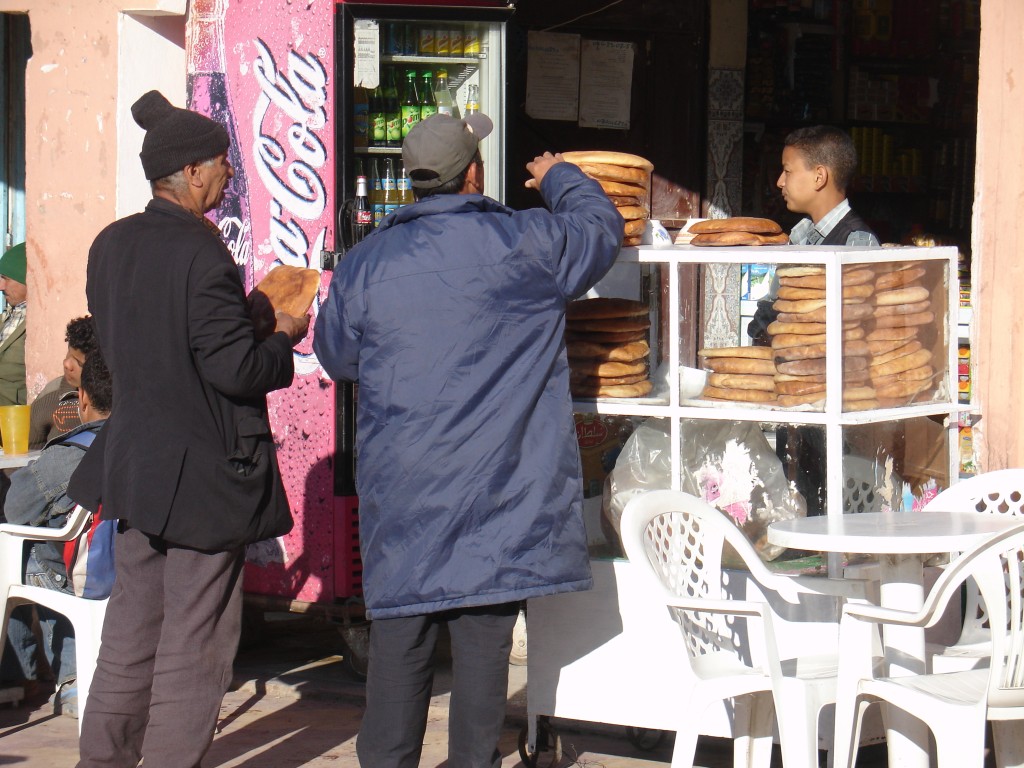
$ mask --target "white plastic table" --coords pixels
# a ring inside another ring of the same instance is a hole
[[[41,454],[42,450],[32,450],[24,454],[8,455],[4,454],[0,449],[0,470],[22,467],[38,458]]]
[[[878,555],[881,605],[908,611],[920,609],[924,599],[924,559],[932,553],[964,551],[992,535],[1019,524],[1019,517],[928,510],[928,512],[866,513],[792,519],[771,524],[767,532],[768,541],[773,544],[803,550]],[[894,708],[886,726],[890,768],[928,767],[928,732],[924,724]],[[889,675],[920,674],[926,671],[924,630],[912,627],[884,627],[883,640]]]

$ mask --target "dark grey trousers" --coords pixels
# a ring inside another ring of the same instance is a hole
[[[373,620],[371,624],[366,708],[357,741],[358,762],[365,768],[417,768],[427,721],[434,671],[434,653],[439,627],[446,623],[451,638],[453,677],[449,714],[449,768],[500,768],[501,756],[497,747],[506,712],[509,655],[519,603],[507,603],[411,617]]]
[[[197,768],[211,742],[222,699],[230,683],[241,623],[243,548],[221,553],[205,553],[171,545],[130,528],[116,538],[116,581],[105,616],[99,660],[84,712],[78,768],[135,768],[143,756],[145,768]]]

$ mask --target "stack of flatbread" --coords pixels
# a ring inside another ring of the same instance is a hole
[[[562,153],[563,159],[580,167],[584,173],[598,182],[625,220],[623,246],[639,245],[650,214],[650,199],[652,163],[644,158],[633,154],[618,152],[593,150],[589,151],[572,151]]]
[[[790,241],[777,223],[769,219],[750,217],[733,217],[727,218],[702,220],[691,225],[687,231],[693,235],[688,244],[698,246],[740,246],[763,245],[785,245]]]
[[[866,335],[871,354],[869,373],[882,407],[893,407],[928,399],[934,395],[936,371],[932,364],[932,354],[918,338],[921,328],[933,326],[935,318],[928,289],[921,284],[927,268],[919,262],[877,265],[878,274],[874,281],[875,307],[872,317],[873,329]]]
[[[809,404],[819,408],[823,407],[826,394],[826,334],[825,267],[821,265],[795,265],[780,267],[776,272],[779,283],[778,296],[772,307],[780,314],[767,328],[777,370],[775,378],[779,404],[785,407]],[[858,265],[843,266],[842,284],[843,356],[843,409],[847,411],[877,408],[880,404],[869,380],[870,349],[864,323],[873,313],[874,270]]]
[[[701,397],[707,399],[760,404],[766,406],[777,405],[775,385],[776,368],[772,358],[772,349],[765,347],[744,346],[740,347],[706,348],[698,351],[705,368],[711,371]]]
[[[567,308],[566,340],[570,371],[570,389],[575,398],[608,397],[641,397],[650,393],[653,387],[649,377],[648,361],[650,349],[647,339],[650,326],[649,307],[643,302],[618,298],[595,298],[571,302]]]

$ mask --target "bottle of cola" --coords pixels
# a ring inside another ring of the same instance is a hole
[[[224,126],[230,139],[228,159],[234,171],[219,208],[209,214],[222,233],[222,237],[238,268],[243,287],[246,293],[252,290],[254,283],[253,265],[251,261],[252,241],[248,191],[244,164],[234,117],[230,104],[226,77],[224,23],[227,0],[193,0],[186,34],[187,86],[187,100],[189,108],[206,115]]]
[[[368,199],[367,188],[367,178],[363,174],[356,177],[356,190],[351,215],[351,232],[352,246],[366,237],[374,228],[373,212]]]

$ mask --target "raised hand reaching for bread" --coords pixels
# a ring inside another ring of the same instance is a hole
[[[532,178],[526,181],[525,188],[539,189],[542,179],[553,165],[565,161],[560,153],[552,154],[550,151],[534,158],[534,160],[526,164],[526,170],[531,174]]]

